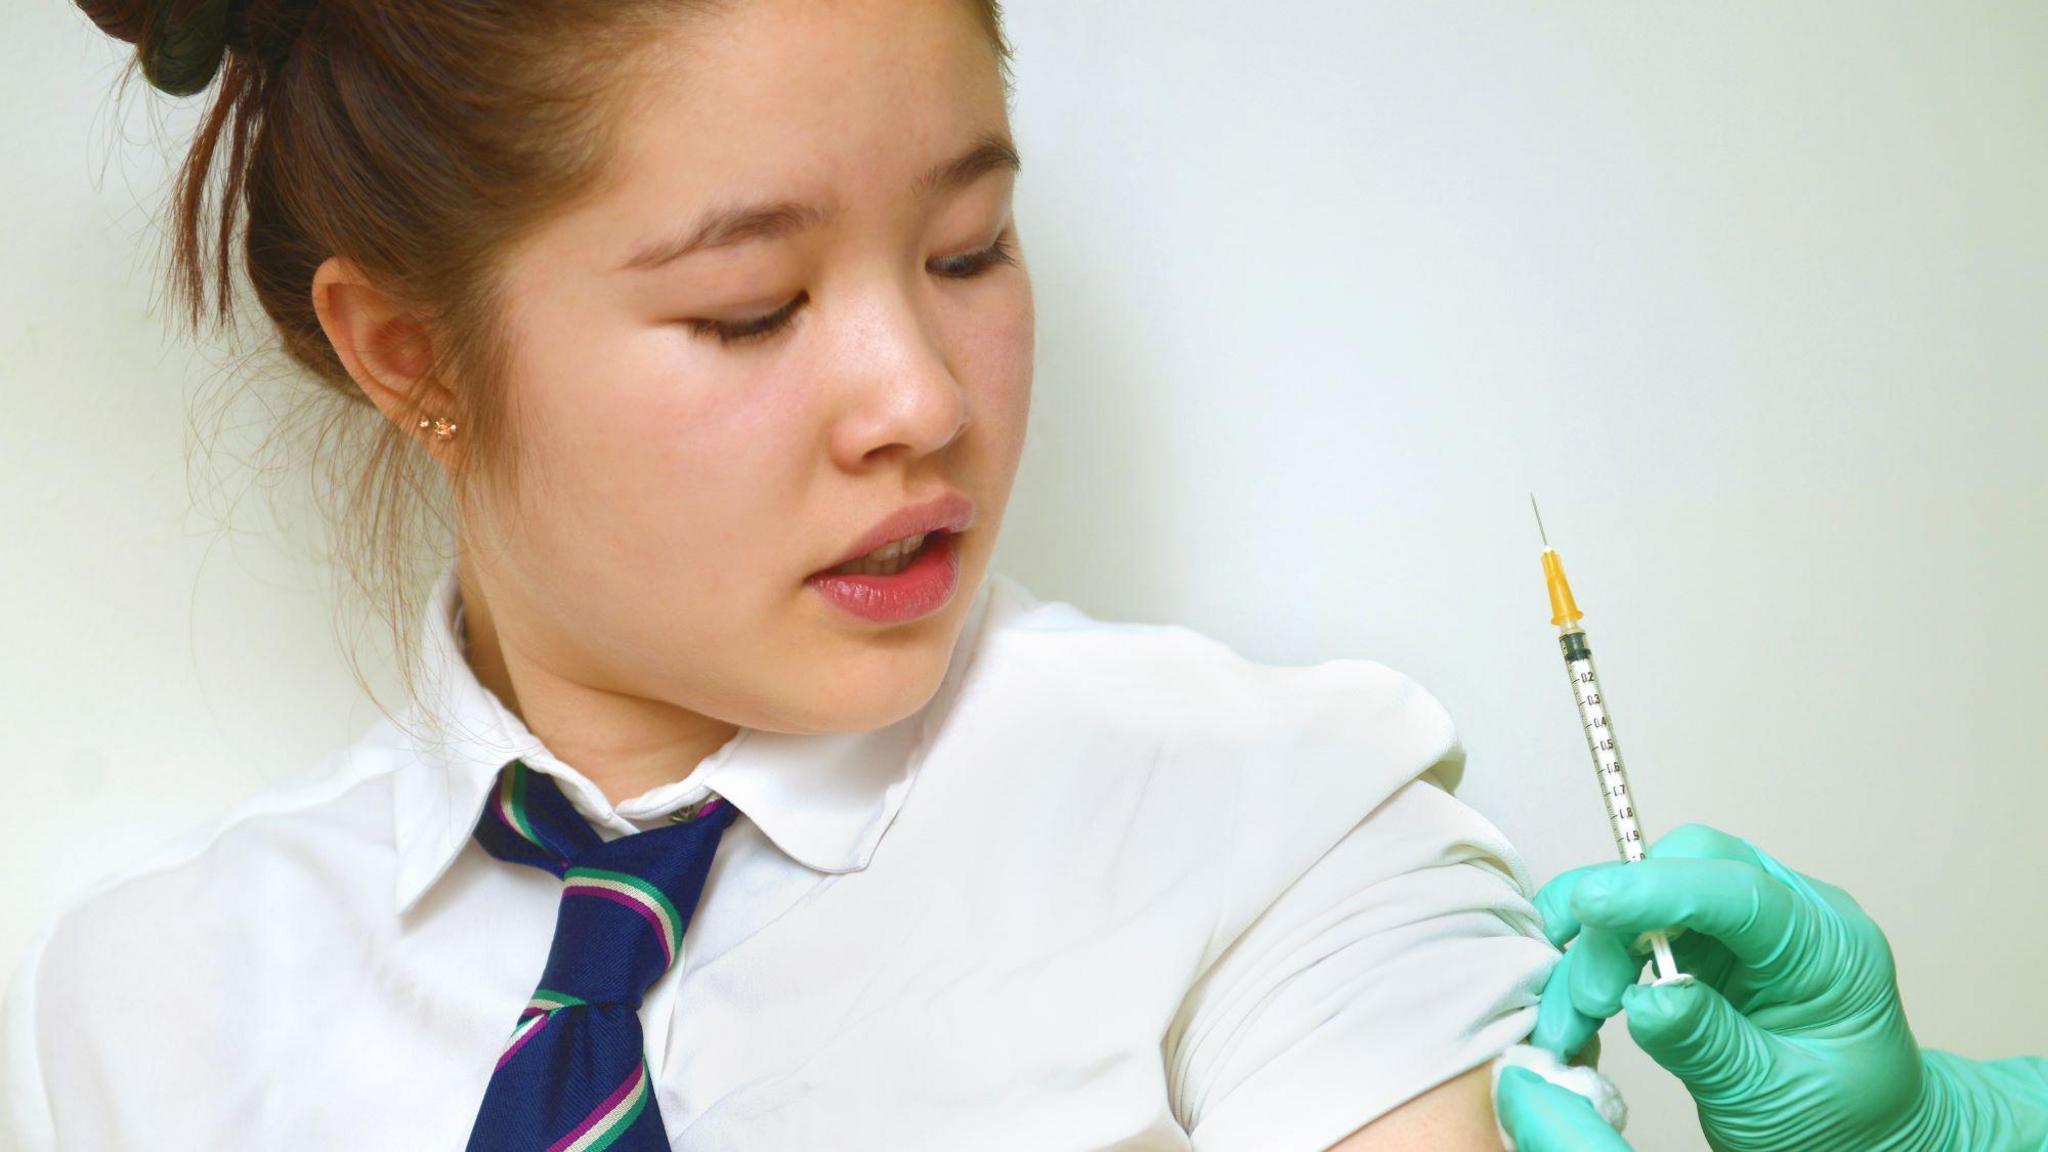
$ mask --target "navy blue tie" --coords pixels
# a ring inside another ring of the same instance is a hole
[[[474,1152],[667,1152],[669,1144],[645,1060],[639,1009],[644,993],[674,962],[722,834],[738,815],[737,807],[715,795],[678,823],[605,841],[569,802],[552,777],[515,759],[505,764],[473,835],[493,857],[548,870],[565,881],[550,953],[535,993],[520,1013],[489,1082],[466,1149]]]

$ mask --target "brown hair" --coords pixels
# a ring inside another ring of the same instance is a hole
[[[330,254],[345,257],[410,309],[433,336],[431,375],[455,396],[460,439],[447,479],[457,497],[476,482],[515,491],[516,427],[504,385],[512,345],[500,303],[501,258],[520,238],[602,185],[636,48],[681,18],[717,15],[729,0],[75,0],[100,29],[136,46],[135,64],[152,85],[171,93],[195,92],[219,80],[174,186],[169,278],[187,335],[200,337],[209,319],[207,280],[213,279],[212,329],[233,324],[232,252],[239,237],[248,280],[276,335],[287,375],[314,379],[291,411],[313,427],[307,461],[342,564],[370,608],[387,618],[406,692],[413,695],[421,578],[447,562],[439,556],[418,567],[421,547],[451,538],[449,491],[412,431],[421,413],[388,420],[355,384],[325,336],[313,307],[312,276]],[[998,0],[967,0],[991,42],[1008,100],[1013,82]],[[343,646],[360,685],[373,696],[352,647]],[[210,188],[221,148],[228,152],[218,190]],[[420,531],[430,513],[441,531]],[[208,236],[209,203],[219,216]]]

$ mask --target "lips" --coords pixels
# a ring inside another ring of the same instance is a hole
[[[961,561],[957,533],[941,530],[928,533],[928,542],[901,571],[888,575],[813,575],[806,583],[828,604],[868,624],[897,625],[929,617],[953,601],[959,583]]]
[[[971,525],[975,516],[975,505],[963,494],[949,490],[931,499],[900,508],[878,521],[850,545],[842,555],[819,569],[814,575],[856,560],[889,543],[921,534],[939,531],[959,533]]]

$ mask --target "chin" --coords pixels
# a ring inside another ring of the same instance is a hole
[[[867,641],[868,651],[848,658],[821,680],[813,678],[808,695],[812,731],[866,731],[890,725],[918,711],[934,696],[947,670],[951,648],[944,635],[935,634],[923,643],[883,646]]]

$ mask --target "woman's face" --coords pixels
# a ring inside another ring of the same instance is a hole
[[[679,706],[736,724],[791,732],[867,730],[910,714],[935,691],[994,546],[1024,441],[1033,364],[1034,300],[1011,213],[1014,166],[986,161],[929,189],[920,180],[1010,133],[995,51],[962,0],[755,0],[652,45],[631,89],[614,182],[537,233],[511,258],[507,286],[515,365],[509,398],[521,443],[521,491],[464,526],[464,547],[503,643],[556,677]],[[882,517],[947,492],[973,503],[951,601],[916,620],[882,625],[835,606],[805,578],[840,561]],[[713,210],[783,201],[820,210],[656,263],[633,258],[693,234]],[[794,305],[784,325],[724,343],[709,326],[761,327]],[[980,257],[999,241],[1019,254],[1015,263]]]

